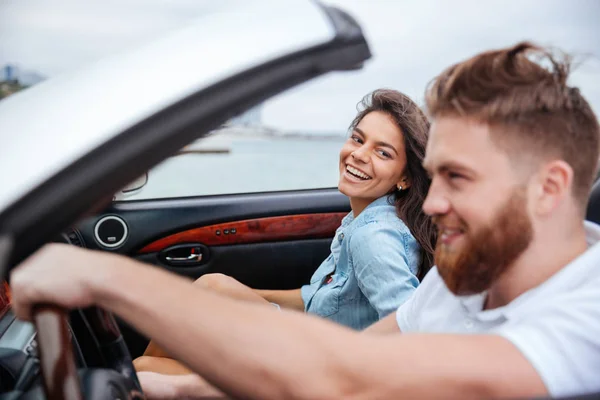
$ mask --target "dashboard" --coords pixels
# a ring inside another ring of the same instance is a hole
[[[39,361],[37,354],[36,332],[33,324],[16,319],[10,307],[10,291],[6,282],[3,282],[0,291],[0,296],[2,304],[2,311],[0,317],[0,394],[8,391],[28,388],[34,383],[39,376]]]
[[[6,281],[0,281],[0,398],[2,393],[13,392],[24,392],[33,386],[39,383],[40,377],[39,359],[37,350],[36,333],[34,324],[16,319],[10,306],[11,300],[10,287]],[[64,243],[86,248],[85,243],[80,233],[76,230],[68,230],[55,238],[52,242]],[[74,340],[75,348],[79,347],[76,340]],[[70,338],[74,338],[72,330]],[[75,353],[80,356],[80,351]],[[82,357],[78,357],[80,362]]]

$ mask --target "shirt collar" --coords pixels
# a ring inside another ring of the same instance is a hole
[[[597,224],[590,221],[584,221],[584,227],[586,235],[586,239],[588,246],[589,247],[590,247],[600,242],[600,225]]]
[[[393,200],[392,195],[385,195],[370,203],[362,212],[359,216],[366,212],[366,211],[375,207],[382,206],[393,206],[394,204]],[[348,213],[342,220],[341,227],[345,227],[352,223],[355,219],[353,212]]]

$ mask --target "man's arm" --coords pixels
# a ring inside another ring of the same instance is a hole
[[[382,335],[397,334],[401,332],[396,319],[396,313],[394,312],[387,316],[370,326],[366,328],[363,332],[370,334],[378,334]]]
[[[14,310],[19,317],[29,318],[32,303],[54,303],[66,308],[83,307],[96,304],[119,315],[202,376],[213,385],[234,397],[265,399],[363,398],[436,397],[478,398],[496,396],[506,397],[543,395],[546,391],[537,373],[516,348],[505,339],[490,335],[364,335],[322,319],[291,311],[278,312],[273,308],[233,300],[197,288],[188,280],[124,257],[60,245],[51,245],[31,257],[12,274]],[[160,284],[160,295],[155,291]]]

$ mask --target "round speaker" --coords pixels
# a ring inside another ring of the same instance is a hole
[[[107,248],[114,248],[123,244],[127,238],[128,234],[128,229],[126,223],[122,218],[115,216],[107,216],[102,218],[96,223],[94,231],[95,238],[100,245]]]

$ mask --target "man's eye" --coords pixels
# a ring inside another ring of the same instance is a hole
[[[362,139],[359,137],[355,135],[353,135],[352,134],[351,139],[354,141],[358,143],[362,143]]]
[[[465,177],[460,174],[452,172],[449,172],[448,174],[448,178],[451,180],[455,180],[464,178]]]

